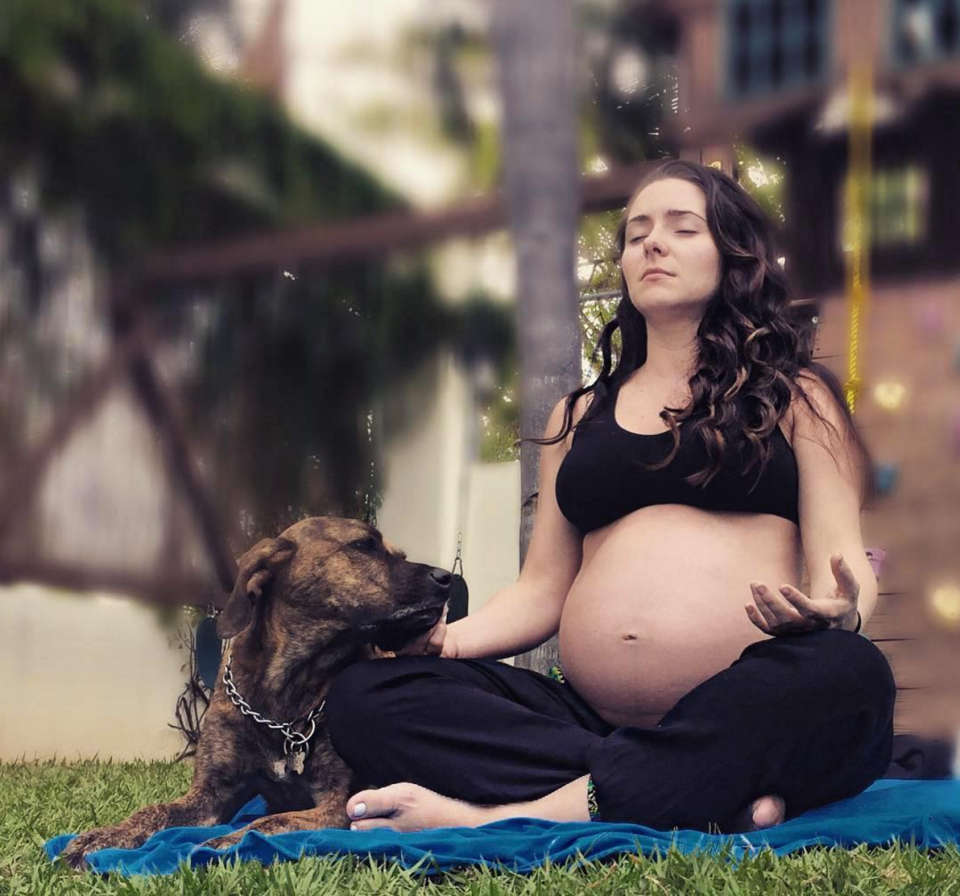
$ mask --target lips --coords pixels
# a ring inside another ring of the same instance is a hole
[[[664,270],[655,268],[645,271],[641,279],[645,279],[649,276],[656,274],[660,274],[666,276],[675,276],[672,274]]]

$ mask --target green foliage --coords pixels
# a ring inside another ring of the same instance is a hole
[[[677,94],[675,17],[656,3],[609,3],[604,0],[582,0],[575,7],[583,39],[590,82],[583,94],[582,114],[587,133],[581,134],[581,147],[589,153],[600,152],[611,163],[625,164],[677,155],[677,147],[670,142],[660,126],[674,110]],[[628,57],[637,65],[636,79],[624,78],[621,66]]]
[[[587,215],[581,218],[578,236],[578,267],[585,276],[581,276],[580,289],[584,294],[608,291],[620,288],[620,282],[616,233],[622,213],[621,208]]]
[[[480,461],[494,463],[520,460],[520,453],[519,385],[519,372],[515,370],[509,380],[501,383],[494,394],[481,410],[481,418]]]
[[[73,765],[50,761],[0,765],[0,893],[16,896],[94,896],[148,894],[155,896],[239,896],[246,893],[392,895],[426,892],[439,896],[495,896],[502,894],[576,896],[585,892],[604,894],[724,893],[763,896],[807,892],[846,896],[851,893],[957,896],[960,892],[960,852],[954,844],[936,852],[923,852],[899,842],[888,848],[829,849],[816,847],[781,858],[766,849],[738,863],[728,861],[724,853],[684,855],[673,849],[650,858],[625,854],[606,861],[590,861],[586,855],[563,865],[548,862],[528,875],[500,867],[472,867],[435,875],[428,859],[407,870],[392,862],[350,856],[340,859],[307,858],[266,868],[253,861],[231,865],[215,864],[196,870],[183,866],[173,875],[123,878],[117,875],[76,874],[47,860],[42,850],[43,841],[58,834],[118,822],[140,806],[181,796],[188,786],[191,771],[187,765],[159,762],[114,763],[82,762]]]
[[[273,102],[248,87],[212,76],[185,48],[150,22],[133,0],[6,0],[0,10],[0,176],[28,168],[39,185],[44,215],[79,207],[100,259],[115,267],[135,269],[141,258],[157,248],[187,247],[317,221],[329,222],[402,208],[403,202],[368,174],[296,126]],[[243,550],[249,538],[276,533],[301,517],[322,512],[369,517],[381,501],[376,433],[367,431],[370,414],[443,345],[475,350],[478,313],[495,329],[487,351],[502,366],[512,344],[512,319],[481,297],[462,313],[442,305],[421,258],[267,273],[197,289],[185,286],[152,296],[163,344],[190,358],[177,394],[209,486],[226,518],[241,518]],[[30,317],[39,313],[39,295],[18,303],[12,338],[31,332]],[[54,402],[68,400],[69,387],[47,373]],[[37,350],[34,370],[52,369]]]
[[[309,269],[226,286],[193,306],[171,304],[165,307],[167,340],[193,345],[196,363],[184,384],[183,403],[213,493],[242,513],[245,543],[273,534],[305,516],[321,513],[367,518],[380,502],[379,452],[385,429],[394,435],[417,419],[415,406],[401,415],[403,388],[441,345],[453,345],[467,362],[482,356],[490,360],[500,381],[516,360],[513,332],[513,307],[496,304],[479,294],[455,309],[437,302],[423,265],[412,263],[388,268],[342,265],[318,271]],[[189,311],[203,308],[203,323],[197,325]]]
[[[601,294],[601,298],[580,302],[580,318],[582,345],[581,367],[583,383],[592,382],[600,372],[603,357],[595,353],[602,330],[613,317],[619,302],[619,295],[603,295],[619,291],[621,285],[616,236],[622,210],[614,210],[583,216],[578,235],[578,268],[581,272],[580,287],[581,298]],[[619,331],[613,336],[614,364],[619,346]]]
[[[156,246],[220,239],[255,230],[318,219],[332,220],[398,207],[403,204],[369,175],[296,127],[270,99],[244,86],[212,77],[191,54],[145,19],[131,0],[6,0],[0,12],[0,170],[37,165],[46,204],[83,204],[100,253],[107,259],[125,262]]]
[[[781,226],[785,221],[783,210],[786,170],[786,166],[780,159],[761,156],[748,144],[739,143],[734,146],[740,171],[739,182],[758,203],[764,211],[777,226]]]

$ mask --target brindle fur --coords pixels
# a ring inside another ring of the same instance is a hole
[[[333,518],[312,518],[301,521],[274,539],[262,540],[241,557],[234,590],[217,624],[220,637],[232,639],[232,673],[237,689],[251,707],[267,718],[284,722],[302,718],[322,702],[333,676],[351,663],[383,653],[369,643],[374,625],[389,624],[398,611],[423,610],[392,635],[402,640],[429,629],[439,618],[448,595],[449,574],[429,566],[407,561],[404,553],[383,540],[377,529],[357,521]],[[351,793],[363,787],[332,748],[321,715],[302,776],[283,773],[283,735],[242,715],[224,691],[221,668],[218,683],[204,718],[190,791],[178,800],[141,809],[117,825],[88,831],[73,840],[61,855],[73,868],[83,868],[86,854],[108,847],[136,848],[157,831],[172,826],[205,826],[227,822],[243,804],[258,793],[266,797],[269,814],[238,832],[206,842],[215,849],[237,843],[249,829],[271,834],[301,829],[349,826],[344,806]]]

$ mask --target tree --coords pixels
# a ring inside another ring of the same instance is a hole
[[[578,160],[576,85],[577,65],[572,0],[497,0],[493,5],[492,29],[503,102],[504,191],[508,201],[518,269],[518,323],[521,377],[521,438],[540,437],[556,400],[580,385],[580,343],[577,290],[573,274],[578,216],[579,165]],[[535,515],[540,446],[526,442],[521,445],[521,503],[520,561],[523,565]],[[516,660],[518,665],[545,672],[558,658],[556,638]]]

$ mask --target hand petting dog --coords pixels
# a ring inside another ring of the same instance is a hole
[[[448,641],[448,628],[446,622],[449,610],[449,605],[444,609],[442,617],[431,630],[415,638],[393,653],[394,656],[409,656],[432,655],[450,657]]]

